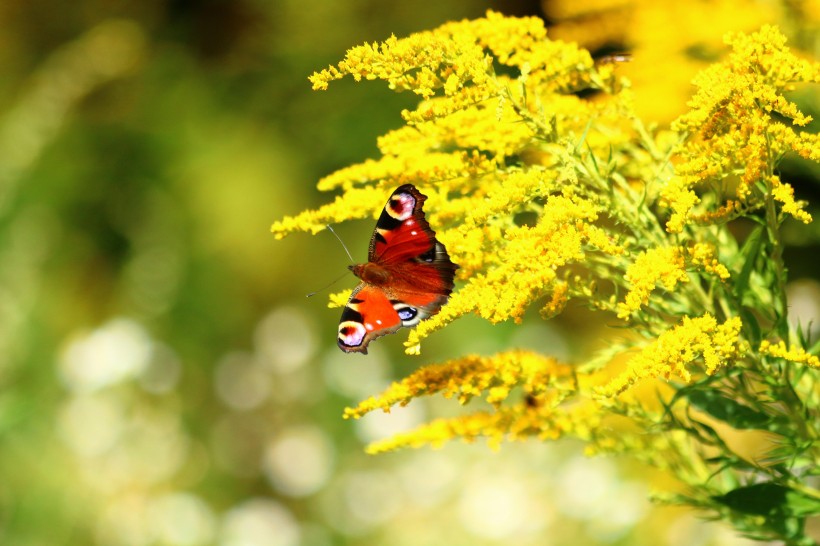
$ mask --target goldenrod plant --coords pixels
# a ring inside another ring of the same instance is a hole
[[[725,36],[731,52],[697,76],[689,110],[665,130],[652,126],[635,116],[632,90],[613,64],[600,64],[579,46],[549,39],[541,20],[487,13],[485,18],[448,23],[434,30],[351,48],[342,62],[310,77],[317,91],[344,77],[386,81],[391,90],[419,95],[417,107],[401,112],[405,124],[378,139],[380,157],[335,172],[318,182],[320,190],[341,190],[333,203],[276,222],[271,229],[277,238],[296,231],[319,232],[329,223],[377,216],[393,188],[410,182],[428,196],[426,216],[457,265],[457,288],[441,311],[409,332],[405,352],[419,355],[423,340],[460,317],[474,313],[490,322],[519,321],[531,306],[538,305],[545,320],[560,314],[570,302],[587,306],[614,327],[608,349],[586,362],[567,363],[527,350],[513,349],[490,356],[470,355],[421,368],[344,413],[350,419],[439,393],[464,405],[481,397],[482,409],[433,422],[368,446],[371,453],[484,437],[494,446],[505,440],[576,438],[586,442],[588,453],[621,453],[671,473],[682,486],[662,499],[699,508],[711,517],[726,520],[748,537],[797,545],[816,544],[804,529],[807,518],[820,513],[817,465],[820,461],[820,342],[808,338],[806,326],[789,323],[781,227],[784,222],[810,223],[812,218],[777,169],[785,155],[820,160],[820,137],[803,130],[809,120],[785,94],[796,86],[820,84],[820,65],[796,57],[776,26]],[[770,446],[763,457],[750,457],[727,439],[739,431],[758,434]],[[349,293],[331,295],[331,306],[343,306]]]

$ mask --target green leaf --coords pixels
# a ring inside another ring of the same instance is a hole
[[[758,322],[754,314],[747,309],[740,307],[739,313],[744,325],[748,327],[751,332],[751,337],[750,341],[755,345],[758,345],[762,339],[762,333]]]
[[[686,397],[693,406],[713,417],[728,424],[737,429],[766,429],[771,420],[770,416],[742,404],[725,396],[715,390],[693,390],[686,393]]]
[[[788,508],[791,515],[799,517],[805,517],[820,514],[820,499],[818,499],[806,496],[797,491],[790,489],[786,496]]]
[[[713,497],[714,500],[734,510],[745,514],[756,515],[802,518],[820,513],[820,500],[805,495],[789,487],[770,482],[766,482],[737,488],[723,495]]]
[[[791,490],[787,487],[770,482],[766,482],[737,488],[723,495],[713,497],[714,500],[734,510],[745,514],[760,515],[767,515],[777,512],[784,512],[787,501],[787,493]]]
[[[814,355],[818,355],[820,352],[820,338],[818,341],[814,343],[814,345],[808,349],[807,350],[808,353]]]
[[[760,253],[761,247],[763,243],[763,235],[765,231],[765,226],[757,226],[749,235],[743,245],[739,253],[739,257],[743,259],[743,265],[738,275],[734,278],[735,294],[740,302],[743,296],[748,290],[750,277]]]

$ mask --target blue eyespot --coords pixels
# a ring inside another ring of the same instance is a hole
[[[399,316],[402,321],[408,321],[412,319],[417,316],[418,312],[417,310],[411,307],[403,307],[396,310]]]

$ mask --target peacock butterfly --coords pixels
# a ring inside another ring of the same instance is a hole
[[[338,331],[338,345],[343,351],[367,353],[367,345],[375,338],[395,332],[401,327],[412,327],[438,312],[446,302],[454,286],[453,279],[458,266],[452,262],[443,244],[437,240],[425,217],[422,207],[427,197],[409,183],[397,188],[391,195],[378,220],[370,243],[367,263],[348,266],[350,270],[362,281],[354,290],[342,314]]]

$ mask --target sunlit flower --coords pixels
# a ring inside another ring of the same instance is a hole
[[[730,274],[726,266],[720,263],[716,256],[716,250],[713,245],[705,243],[696,243],[687,248],[687,256],[692,264],[701,268],[707,272],[716,275],[719,279],[724,280],[729,278]]]
[[[820,368],[820,357],[807,353],[804,349],[797,347],[788,348],[784,341],[779,341],[774,344],[766,340],[760,343],[759,351],[763,354],[778,358],[781,358],[790,362],[805,364],[814,368]]]
[[[498,448],[503,440],[521,440],[533,437],[543,440],[555,440],[567,436],[583,439],[589,439],[592,432],[598,427],[601,420],[600,408],[592,401],[560,408],[539,407],[521,403],[514,406],[502,408],[494,412],[479,412],[448,419],[438,419],[407,432],[398,434],[386,439],[372,443],[367,448],[367,453],[376,454],[403,448],[416,448],[426,446],[437,448],[454,439],[470,442],[480,438],[486,439],[490,447]]]
[[[399,382],[395,382],[379,396],[367,399],[354,408],[348,408],[345,412],[345,418],[357,418],[376,409],[387,411],[394,405],[403,405],[420,396],[440,393],[446,398],[456,397],[462,405],[474,397],[484,397],[487,402],[497,405],[505,401],[514,387],[521,387],[525,393],[536,395],[552,388],[567,392],[573,390],[571,368],[558,363],[555,359],[527,351],[511,351],[489,357],[467,356],[440,364],[423,367]]]
[[[785,45],[785,39],[775,27],[765,26],[758,32],[750,35],[739,34],[727,36],[726,41],[734,49],[725,61],[715,64],[700,73],[693,82],[699,90],[689,104],[691,109],[673,124],[678,131],[695,135],[682,146],[682,160],[677,166],[678,175],[663,191],[664,200],[672,212],[666,228],[671,232],[680,232],[689,221],[699,200],[694,187],[706,182],[724,185],[736,175],[741,175],[731,190],[740,202],[750,206],[766,198],[766,194],[780,203],[783,211],[804,222],[810,222],[811,218],[794,199],[792,188],[771,173],[773,166],[787,152],[794,152],[806,158],[817,158],[820,141],[819,135],[796,131],[811,120],[783,96],[784,92],[793,88],[795,84],[820,82],[820,64],[798,59]]]
[[[520,320],[530,302],[537,297],[548,292],[557,279],[556,271],[566,265],[583,261],[588,249],[618,253],[623,250],[593,224],[600,212],[592,203],[575,197],[553,196],[547,199],[537,224],[533,226],[513,226],[503,232],[503,254],[492,259],[486,272],[473,275],[461,289],[451,297],[447,306],[438,314],[411,331],[406,345],[409,353],[416,353],[421,339],[460,316],[473,312],[493,323],[511,319]],[[605,249],[593,249],[592,240],[600,242]],[[457,254],[460,250],[457,242],[453,251]]]
[[[684,283],[688,281],[683,253],[677,247],[662,247],[648,250],[642,253],[627,269],[625,279],[629,282],[630,288],[623,303],[619,304],[618,318],[626,318],[643,306],[647,304],[651,293],[659,282],[668,291],[674,290],[678,283]]]
[[[638,381],[651,377],[669,379],[676,377],[686,383],[692,379],[692,365],[700,361],[699,369],[708,375],[712,375],[722,367],[728,365],[743,355],[743,345],[740,338],[741,320],[736,316],[719,325],[715,318],[708,314],[701,317],[694,318],[684,317],[683,322],[662,334],[643,348],[629,361],[627,371],[617,377],[605,386],[599,389],[599,393],[608,396],[622,392]]]
[[[679,115],[691,93],[690,83],[693,76],[724,52],[721,36],[730,31],[751,31],[778,18],[788,19],[809,36],[819,21],[806,13],[806,3],[796,5],[785,2],[761,2],[753,0],[679,0],[673,3],[644,0],[590,0],[579,2],[572,0],[552,0],[541,3],[553,24],[550,28],[551,37],[576,42],[593,51],[621,44],[632,54],[629,62],[619,63],[618,70],[631,80],[637,97],[636,111],[643,119],[664,122],[670,121]],[[790,8],[797,11],[789,15]]]
[[[557,315],[561,313],[567,304],[569,297],[569,285],[565,282],[556,282],[553,286],[553,290],[549,300],[542,309],[542,316],[549,318]]]

